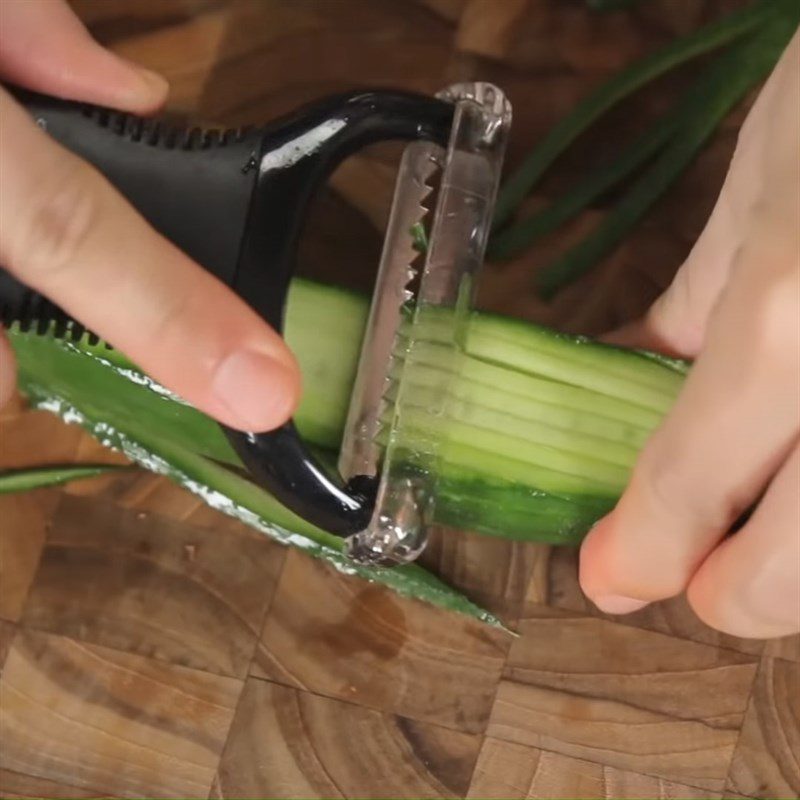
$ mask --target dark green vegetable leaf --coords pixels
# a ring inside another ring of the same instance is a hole
[[[594,231],[538,275],[537,282],[542,295],[547,298],[551,297],[562,287],[584,273],[617,245],[653,204],[677,179],[728,113],[737,105],[752,88],[768,76],[796,28],[797,20],[784,13],[777,13],[777,4],[759,31],[733,46],[711,64],[703,76],[690,91],[679,109],[673,137],[654,162],[634,184],[627,194]]]
[[[495,213],[494,226],[497,231],[510,220],[520,204],[559,155],[565,151],[595,120],[623,99],[656,78],[690,60],[735,41],[758,27],[770,16],[771,0],[762,0],[752,6],[724,18],[673,42],[668,46],[619,73],[577,105],[571,113],[553,127],[549,133],[504,185],[499,193]]]
[[[502,260],[511,258],[585,209],[602,193],[620,183],[663,148],[672,136],[680,121],[681,107],[665,117],[660,119],[649,129],[616,160],[598,169],[590,175],[573,190],[532,216],[502,230],[492,239],[490,256]]]
[[[117,471],[126,467],[114,465],[69,464],[67,465],[55,465],[0,471],[0,494],[19,492],[50,486],[63,484],[73,481],[97,476],[112,471]]]

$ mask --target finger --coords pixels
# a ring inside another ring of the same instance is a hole
[[[710,218],[687,259],[678,271],[670,286],[653,304],[635,332],[640,338],[639,346],[648,347],[680,357],[693,358],[701,351],[705,341],[709,318],[729,277],[731,266],[742,243],[742,227],[737,219],[736,204],[732,202],[736,173],[730,172]]]
[[[797,494],[800,483],[800,446],[795,446],[791,455],[774,479],[753,515],[743,528],[713,551],[700,567],[688,587],[688,600],[700,618],[715,629],[740,637],[772,638],[800,632],[800,499]]]
[[[742,184],[744,178],[758,184],[751,174],[753,159],[737,150],[715,207],[702,233],[666,291],[657,298],[644,317],[604,336],[604,341],[621,346],[647,348],[676,357],[695,358],[705,342],[709,318],[729,277],[732,264],[744,243],[744,233],[747,227],[743,218],[742,197],[752,191]]]
[[[772,215],[786,217],[788,225],[796,227],[798,173],[800,162],[796,155],[796,144],[800,131],[800,120],[795,102],[786,102],[800,93],[800,29],[795,35],[760,93],[741,130],[737,146],[717,202],[707,225],[668,289],[658,298],[644,318],[604,337],[611,343],[632,347],[646,347],[673,355],[694,358],[702,349],[711,315],[729,278],[733,265],[749,234],[749,222],[757,208],[769,205]]]
[[[188,401],[230,426],[248,430],[270,430],[288,419],[299,396],[299,372],[283,341],[244,302],[148,226],[100,174],[50,139],[5,92],[0,95],[0,262],[23,281],[55,302]]]
[[[16,364],[13,351],[4,331],[0,330],[0,409],[2,409],[9,401],[13,395],[16,384]]]
[[[645,348],[677,357],[694,358],[701,350],[706,337],[707,322],[729,276],[731,265],[743,243],[744,225],[737,212],[740,187],[741,160],[734,159],[715,207],[703,231],[686,260],[679,269],[667,290],[657,298],[644,317],[634,321],[603,337],[603,341],[620,346]]]
[[[591,532],[581,552],[581,583],[586,594],[604,611],[623,613],[681,592],[704,557],[748,505],[754,502],[784,458],[800,427],[800,378],[796,369],[800,356],[800,316],[798,312],[800,278],[795,247],[776,246],[780,238],[767,232],[753,237],[759,250],[744,250],[736,279],[726,290],[710,326],[706,347],[698,358],[672,411],[642,451],[627,489],[614,511]]]
[[[60,0],[7,0],[0,3],[0,73],[6,80],[28,88],[62,97],[90,102],[138,113],[150,113],[162,105],[169,87],[164,79],[152,72],[123,59],[98,45],[68,5]]]
[[[674,343],[668,336],[661,332],[653,325],[649,317],[645,317],[630,322],[598,338],[605,343],[627,348],[640,348],[650,350],[674,357],[687,357],[688,353],[677,350]]]

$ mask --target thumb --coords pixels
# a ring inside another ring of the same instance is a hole
[[[670,286],[654,303],[643,318],[634,321],[602,337],[607,343],[627,347],[645,348],[676,357],[694,358],[699,354],[705,341],[708,321],[726,282],[739,245],[740,235],[736,229],[734,210],[730,201],[729,180],[726,184],[704,230],[687,259],[680,268]]]
[[[670,286],[655,302],[645,317],[604,337],[610,343],[625,346],[644,347],[677,356],[695,358],[705,345],[709,320],[719,300],[738,255],[747,245],[746,238],[756,211],[765,204],[763,194],[774,194],[774,187],[782,182],[789,187],[787,193],[796,192],[796,147],[788,143],[796,140],[796,116],[787,100],[796,96],[796,67],[800,46],[800,30],[795,36],[757,98],[740,132],[735,152],[715,207],[703,232]],[[782,204],[789,209],[794,207],[788,201]]]
[[[71,99],[96,103],[131,112],[146,114],[157,110],[164,102],[168,89],[166,81],[155,73],[133,64],[108,51],[95,41],[75,14],[63,0],[17,0],[13,2],[0,2],[0,73],[4,79],[27,88]]]
[[[97,171],[51,140],[8,95],[0,91],[0,264],[127,355],[139,367],[196,407],[228,425],[246,431],[268,431],[286,422],[296,406],[300,395],[300,371],[283,341],[246,303],[151,228]]]

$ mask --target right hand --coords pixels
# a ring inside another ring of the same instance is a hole
[[[290,417],[301,395],[298,366],[282,339],[241,299],[156,232],[96,170],[53,141],[7,93],[0,88],[0,264],[27,285],[48,298],[122,352],[147,373],[199,409],[231,427],[260,432],[278,427]],[[0,78],[24,87],[68,99],[90,102],[137,114],[153,113],[164,103],[168,88],[164,79],[117,56],[98,45],[63,0],[0,0]],[[11,396],[15,385],[14,357],[8,341],[0,329],[0,406]]]
[[[629,485],[615,510],[593,529],[582,546],[580,573],[582,588],[602,611],[625,614],[684,591],[693,610],[711,627],[739,637],[770,638],[800,632],[800,236],[800,113],[800,34],[798,30],[743,125],[729,173],[707,226],[672,285],[640,323],[616,334],[616,343],[652,347],[696,359],[677,402],[641,453]],[[737,517],[755,505],[751,517],[733,536],[725,537]]]

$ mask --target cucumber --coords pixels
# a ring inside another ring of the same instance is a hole
[[[429,467],[418,455],[437,445],[435,519],[442,524],[497,536],[565,544],[578,542],[596,519],[611,509],[624,488],[642,445],[670,407],[682,385],[687,366],[681,362],[566,336],[516,320],[474,312],[467,321],[459,349],[446,345],[450,326],[444,311],[428,309],[409,350],[398,346],[394,378],[402,367],[404,399],[394,444],[409,472]],[[76,415],[94,421],[93,432],[113,445],[113,431],[127,432],[138,445],[139,463],[163,464],[167,447],[218,475],[208,460],[242,467],[218,425],[153,382],[118,352],[87,341],[56,341],[48,334],[22,333],[11,326],[10,335],[18,357],[20,385],[37,404],[71,419]],[[285,334],[300,363],[305,392],[294,422],[311,447],[333,462],[341,441],[367,317],[368,301],[358,293],[297,279],[289,290]],[[440,414],[432,415],[429,409],[443,383],[449,389]],[[148,461],[147,446],[157,440],[162,442]],[[268,511],[277,525],[284,524],[275,511]],[[273,507],[260,501],[259,514]]]
[[[403,375],[405,397],[397,444],[410,460],[434,437],[439,444],[436,522],[493,535],[558,543],[577,543],[596,520],[611,509],[624,488],[640,448],[674,402],[688,367],[683,362],[601,344],[582,337],[564,335],[522,321],[475,312],[468,322],[463,347],[455,362],[442,341],[449,329],[443,311],[432,311],[417,329],[417,338]],[[334,450],[339,448],[368,309],[367,299],[348,291],[303,280],[295,280],[290,291],[285,336],[298,357],[304,378],[304,398],[295,419],[301,434],[317,445]],[[443,416],[427,413],[444,370],[453,370]]]
[[[368,301],[361,295],[336,287],[295,278],[291,285],[288,298],[284,326],[285,337],[298,359],[303,377],[303,398],[295,419],[301,433],[310,441],[322,447],[338,450],[348,411],[351,390],[357,367],[368,311]]]

